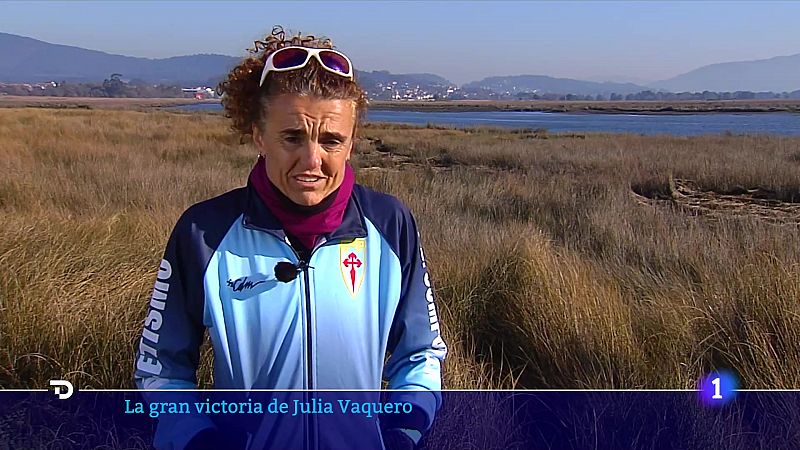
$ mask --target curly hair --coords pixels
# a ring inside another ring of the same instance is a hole
[[[351,79],[334,74],[321,67],[315,57],[303,68],[285,72],[272,72],[268,74],[263,86],[258,86],[266,60],[270,54],[286,46],[301,46],[311,48],[334,48],[331,40],[325,37],[303,36],[299,33],[287,40],[282,26],[275,26],[270,34],[262,40],[254,41],[254,47],[247,50],[251,55],[243,60],[229,72],[226,79],[218,87],[218,92],[223,95],[222,102],[226,116],[232,119],[231,128],[239,134],[242,143],[252,136],[253,125],[261,126],[266,115],[270,99],[275,96],[283,94],[297,94],[317,97],[323,99],[340,99],[353,100],[356,107],[356,131],[366,111],[367,103],[366,93],[357,82],[355,78]]]

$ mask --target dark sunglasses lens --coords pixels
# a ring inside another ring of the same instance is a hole
[[[300,66],[305,62],[308,54],[306,50],[299,48],[290,48],[282,50],[275,53],[273,57],[272,62],[275,68],[282,69]]]
[[[347,59],[336,53],[328,51],[322,51],[319,55],[324,65],[330,69],[335,71],[347,75],[350,71],[350,66]]]

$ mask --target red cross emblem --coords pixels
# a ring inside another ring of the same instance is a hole
[[[340,244],[340,257],[342,278],[347,289],[353,297],[355,297],[364,279],[366,267],[366,242],[362,239],[357,239],[353,241]]]
[[[350,268],[350,277],[351,281],[352,291],[355,291],[356,277],[356,269],[361,267],[362,263],[355,253],[351,252],[345,260],[343,261],[343,265]]]

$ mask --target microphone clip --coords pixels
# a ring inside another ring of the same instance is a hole
[[[297,265],[287,261],[282,261],[277,263],[274,268],[275,277],[278,281],[286,283],[293,281],[301,271],[312,268],[306,261],[300,260]]]

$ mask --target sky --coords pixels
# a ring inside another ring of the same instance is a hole
[[[507,2],[451,1],[445,2],[342,1],[258,2],[158,2],[152,1],[116,2],[24,2],[0,1],[0,31],[56,43],[132,56],[157,58],[202,53],[244,56],[254,40],[263,37],[277,23],[290,30],[330,37],[336,47],[349,55],[358,70],[388,70],[394,73],[434,73],[460,84],[490,76],[529,74],[581,79],[644,82],[666,79],[712,63],[759,59],[800,53],[800,1],[709,1],[633,2],[570,1],[550,2],[517,1]]]

